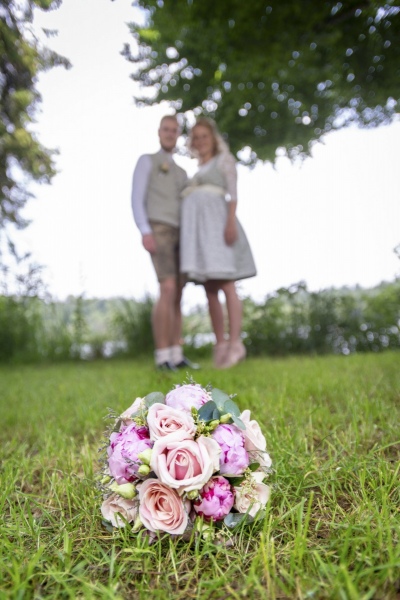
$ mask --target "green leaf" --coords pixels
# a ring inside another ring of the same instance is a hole
[[[225,478],[227,478],[230,484],[235,487],[239,487],[245,479],[245,477],[226,477],[225,475]]]
[[[232,415],[232,419],[234,423],[239,429],[244,430],[246,429],[246,427],[242,420],[234,415]]]
[[[146,407],[148,407],[148,408],[152,405],[156,403],[160,403],[164,404],[165,397],[163,393],[161,392],[155,391],[157,392],[152,392],[145,396],[144,400],[145,402]]]
[[[219,411],[218,410],[216,405],[214,401],[213,402],[212,400],[207,402],[199,409],[198,414],[200,420],[207,422],[211,421],[216,418],[219,418]],[[218,412],[218,416],[214,418],[215,411],[217,411]]]
[[[220,418],[221,415],[219,410],[217,409],[219,408],[215,408],[212,416],[212,420],[216,420]]]
[[[144,41],[151,43],[156,41],[159,39],[160,35],[159,31],[152,29],[148,28],[146,29],[142,28],[144,29],[138,29],[138,33]]]
[[[224,518],[224,522],[226,526],[230,528],[234,528],[239,525],[243,523],[249,523],[253,521],[253,519],[250,515],[246,514],[234,513],[230,513]]]
[[[251,463],[248,467],[250,471],[254,472],[255,470],[256,472],[259,467],[260,467],[260,463],[254,462],[256,463]]]
[[[230,398],[224,402],[224,410],[225,414],[228,413],[237,417],[239,417],[241,413],[240,409],[239,408],[235,402],[233,402]]]
[[[221,414],[223,414],[224,408],[226,401],[230,400],[229,395],[222,391],[217,388],[213,388],[212,393],[211,391],[212,398]]]
[[[108,521],[104,519],[101,520],[102,524],[106,529],[109,533],[113,533],[114,531],[114,529],[111,523],[111,522]]]

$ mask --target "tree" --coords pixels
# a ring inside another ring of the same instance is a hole
[[[66,59],[51,51],[42,47],[30,28],[32,22],[34,9],[39,8],[46,11],[56,8],[61,4],[60,0],[0,0],[0,179],[0,230],[10,223],[20,228],[27,224],[21,213],[30,194],[27,190],[27,182],[32,179],[38,182],[48,182],[55,173],[54,164],[52,156],[54,152],[43,147],[30,130],[37,106],[41,99],[36,87],[38,72],[57,65],[70,66]]]
[[[132,78],[142,86],[142,95],[136,98],[138,106],[149,105],[166,100],[188,117],[204,114],[215,118],[235,153],[249,146],[252,150],[241,154],[242,161],[253,164],[257,159],[274,161],[279,147],[291,158],[308,156],[313,144],[328,132],[352,124],[368,128],[390,123],[396,116],[400,94],[400,10],[393,1],[353,0],[315,2],[311,0],[265,0],[218,2],[211,0],[138,0],[134,3],[143,9],[147,23],[133,23],[129,26],[138,46],[134,53],[127,43],[122,53],[137,66]]]

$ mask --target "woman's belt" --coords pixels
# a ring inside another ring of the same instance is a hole
[[[224,196],[226,195],[226,191],[221,187],[216,185],[210,184],[201,184],[199,185],[192,185],[185,188],[181,193],[181,197],[183,198],[187,196],[194,191],[199,189],[199,190],[216,194]]]

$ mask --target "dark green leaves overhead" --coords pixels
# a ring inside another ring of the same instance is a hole
[[[60,4],[59,0],[29,0],[25,2],[19,2],[12,0],[0,0],[0,222],[0,229],[12,222],[19,228],[25,225],[21,212],[29,196],[26,184],[29,179],[47,183],[55,173],[52,157],[52,152],[42,146],[32,132],[30,126],[33,121],[35,109],[40,99],[36,86],[36,79],[39,71],[61,64],[68,67],[68,61],[55,53],[41,47],[30,28],[34,9],[51,10]]]
[[[251,163],[258,159],[275,161],[277,148],[282,148],[292,158],[308,154],[312,143],[329,131],[354,123],[367,127],[388,123],[394,118],[400,96],[400,6],[392,0],[386,2],[348,0],[343,2],[306,0],[278,0],[246,2],[232,0],[228,3],[211,0],[139,0],[136,4],[143,8],[147,16],[146,25],[132,24],[131,29],[139,48],[132,52],[127,44],[124,55],[136,65],[133,78],[142,85],[143,94],[136,102],[148,105],[168,99],[182,113],[206,114],[215,118],[235,153],[247,147],[247,152],[240,155],[244,162]]]

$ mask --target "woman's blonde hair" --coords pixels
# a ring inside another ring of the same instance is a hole
[[[227,144],[223,139],[221,135],[218,130],[216,123],[210,118],[202,116],[198,118],[193,126],[190,131],[187,144],[189,150],[193,157],[197,157],[197,153],[193,146],[193,133],[196,127],[202,126],[208,129],[212,135],[214,143],[213,152],[213,156],[223,153],[230,153],[229,148]]]

